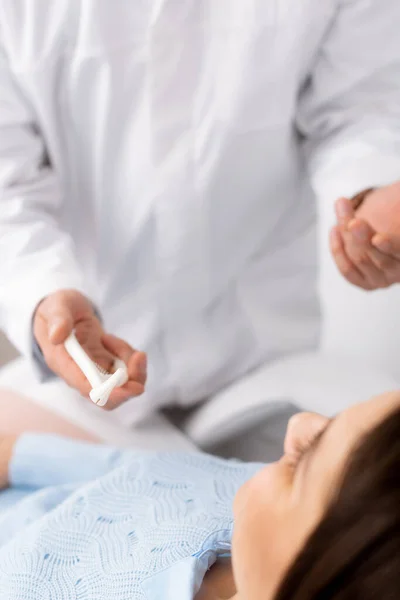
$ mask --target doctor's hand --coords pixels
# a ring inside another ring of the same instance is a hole
[[[70,386],[76,389],[84,396],[88,397],[91,389],[90,385],[86,378],[65,349],[63,343],[74,329],[78,340],[86,352],[95,362],[108,371],[112,368],[115,356],[123,360],[128,368],[129,380],[123,387],[115,389],[111,394],[105,409],[111,410],[133,396],[137,396],[143,393],[146,380],[147,359],[145,354],[134,350],[124,341],[105,332],[100,321],[97,317],[90,301],[80,293],[74,290],[61,290],[45,298],[38,306],[35,313],[33,323],[33,329],[35,337],[49,368],[53,371]]]
[[[343,197],[336,202],[337,226],[332,229],[330,241],[331,250],[337,266],[344,277],[351,283],[365,290],[374,290],[387,287],[400,282],[400,181],[394,184],[374,190],[367,195],[359,208],[355,210],[351,201]]]

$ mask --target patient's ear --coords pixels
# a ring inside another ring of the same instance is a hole
[[[313,441],[313,440],[323,432],[331,419],[316,413],[309,413],[303,412],[295,415],[289,420],[284,445],[284,451],[287,456],[296,456],[304,451]]]

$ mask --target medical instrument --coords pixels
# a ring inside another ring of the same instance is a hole
[[[64,343],[65,349],[86,377],[92,387],[92,389],[89,395],[94,404],[101,407],[105,406],[111,393],[115,388],[123,386],[128,380],[128,374],[126,364],[120,359],[115,357],[114,366],[114,372],[112,373],[106,371],[91,359],[79,343],[73,331]]]

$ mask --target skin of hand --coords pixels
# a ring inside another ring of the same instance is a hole
[[[123,387],[113,390],[104,410],[112,410],[130,398],[143,394],[145,385],[147,369],[147,359],[144,353],[135,350],[123,340],[105,332],[101,323],[94,312],[93,306],[89,300],[79,292],[75,290],[60,290],[42,300],[36,309],[33,321],[33,332],[49,368],[69,385],[77,390],[84,396],[88,397],[91,387],[86,378],[64,348],[64,342],[71,332],[75,330],[76,337],[88,355],[99,365],[108,371],[112,369],[115,356],[122,359],[128,367],[129,380]]]
[[[377,189],[369,194],[355,213],[349,199],[343,198],[339,199],[336,204],[337,225],[332,229],[330,239],[331,250],[337,266],[342,275],[352,284],[366,290],[374,290],[387,287],[400,282],[400,181],[395,184]]]
[[[11,435],[5,435],[0,437],[0,490],[7,488],[9,484],[9,467],[12,457],[15,445],[17,441],[17,436]]]

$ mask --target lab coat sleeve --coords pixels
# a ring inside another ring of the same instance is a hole
[[[305,136],[305,146],[312,183],[318,197],[334,199],[340,196],[350,196],[371,186],[385,185],[400,179],[400,0],[339,0],[337,13],[323,42],[310,77],[300,97],[297,123],[300,131]]]
[[[19,350],[25,355],[32,356],[31,322],[35,308],[41,299],[58,289],[73,288],[86,293],[83,278],[76,260],[72,240],[59,226],[58,215],[63,199],[59,188],[56,174],[51,167],[44,143],[30,107],[11,69],[5,49],[2,45],[0,24],[0,326]]]

